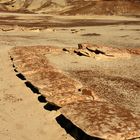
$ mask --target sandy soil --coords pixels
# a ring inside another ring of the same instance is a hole
[[[18,22],[14,22],[8,19],[12,14],[7,15],[7,20],[0,18],[2,24],[0,27],[0,124],[0,139],[7,140],[45,140],[45,139],[50,140],[66,140],[64,139],[70,140],[75,139],[64,131],[56,121],[55,118],[60,114],[59,111],[50,111],[43,109],[44,104],[40,103],[38,100],[38,95],[32,93],[24,84],[21,80],[17,78],[15,72],[13,71],[12,64],[9,57],[8,52],[12,47],[19,46],[44,45],[48,45],[48,44],[61,47],[76,47],[78,43],[84,42],[88,42],[100,44],[107,45],[114,47],[128,47],[132,48],[135,47],[139,47],[140,43],[139,38],[140,33],[139,18],[132,18],[120,17],[121,21],[120,19],[115,20],[115,17],[110,18],[105,21],[109,24],[106,26],[104,21],[106,17],[95,17],[98,21],[98,23],[92,21],[92,24],[90,26],[86,26],[87,21],[79,27],[77,23],[71,27],[72,26],[67,26],[69,20],[73,21],[74,17],[72,19],[68,19],[65,17],[56,17],[50,18],[49,26],[52,21],[54,27],[49,27],[46,19],[41,21],[43,22],[37,25],[42,25],[38,28],[36,25],[37,20],[40,22],[40,16],[33,16],[34,17],[19,14],[16,18],[19,18]],[[56,21],[58,22],[59,18],[59,27],[56,27]],[[32,27],[27,25],[29,25],[29,21],[32,21]],[[127,25],[123,22],[130,21]],[[97,26],[99,22],[103,26]],[[29,20],[36,17],[36,20]],[[118,20],[121,24],[117,25]],[[89,17],[89,21],[93,18]],[[10,21],[10,25],[6,26]],[[81,18],[79,22],[83,21]],[[16,24],[20,22],[19,26]],[[1,13],[1,18],[3,15]],[[44,26],[41,28],[43,24]]]
[[[24,84],[24,83],[15,76],[15,73],[12,68],[10,60],[8,54],[9,46],[2,45],[0,48],[0,124],[1,122],[0,129],[0,139],[9,140],[45,140],[45,139],[52,140],[72,140],[73,138],[64,131],[57,123],[55,119],[59,114],[59,112],[50,112],[42,108],[44,104],[41,104],[38,100],[38,96],[32,93]]]

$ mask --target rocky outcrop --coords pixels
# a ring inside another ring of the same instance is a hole
[[[87,134],[91,136],[92,138],[96,137],[101,139],[114,140],[123,140],[135,138],[140,137],[140,92],[139,55],[140,49],[129,49],[115,48],[104,46],[89,44],[79,44],[78,49],[72,48],[65,48],[63,49],[55,47],[49,46],[15,47],[10,52],[11,59],[13,63],[13,66],[17,75],[20,79],[24,80],[27,87],[30,87],[34,93],[41,94],[45,98],[48,103],[56,106],[64,116],[68,119],[75,125]],[[60,60],[61,61],[65,62],[64,68],[68,68],[66,71],[60,63]],[[51,57],[55,57],[55,63],[51,61]],[[85,51],[92,55],[85,55]],[[58,61],[59,65],[56,66],[56,60]],[[80,56],[77,52],[82,52]],[[101,57],[100,61],[96,58]],[[92,57],[93,53],[95,57]],[[80,64],[83,67],[79,67]]]
[[[0,2],[0,7],[1,11],[12,12],[10,11],[21,12],[25,12],[44,13],[54,14],[65,15],[74,15],[78,14],[85,15],[97,15],[95,14],[102,15],[136,15],[140,13],[140,1],[138,0],[57,0],[37,0],[39,1],[33,0],[21,0],[23,1],[15,0],[4,0]]]

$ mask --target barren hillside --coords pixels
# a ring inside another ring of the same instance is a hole
[[[73,15],[77,14],[86,15],[95,15],[93,14],[102,15],[139,15],[140,13],[140,0],[1,0],[0,3],[0,10],[4,12],[11,12],[15,11],[15,12],[42,13],[54,14],[63,15]]]

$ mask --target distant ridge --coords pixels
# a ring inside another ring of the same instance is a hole
[[[7,12],[13,12],[36,13],[56,14],[59,15],[74,15],[78,14],[83,15],[140,15],[140,0],[0,0],[0,11]]]

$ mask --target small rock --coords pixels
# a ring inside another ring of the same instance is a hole
[[[91,55],[89,51],[85,50],[74,50],[74,52],[78,54],[80,56],[84,56],[91,57]]]
[[[63,51],[68,52],[70,52],[67,48],[63,48]]]

